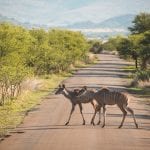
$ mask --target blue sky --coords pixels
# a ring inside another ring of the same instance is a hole
[[[57,25],[62,24],[86,21],[100,22],[106,19],[116,16],[127,14],[136,14],[140,12],[150,12],[150,0],[0,0],[0,14],[5,15],[3,16],[11,17],[23,22],[29,22],[39,24]]]

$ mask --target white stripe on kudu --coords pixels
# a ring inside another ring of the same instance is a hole
[[[138,124],[136,123],[135,114],[134,116],[134,111],[129,107],[128,106],[129,99],[127,95],[127,94],[121,92],[117,92],[113,91],[114,92],[108,91],[110,90],[106,88],[102,88],[102,89],[96,92],[95,91],[94,99],[98,102],[99,106],[99,107],[103,107],[103,123],[102,127],[106,126],[105,125],[106,108],[106,105],[114,105],[116,104],[120,109],[123,113],[123,117],[121,123],[119,127],[120,129],[123,125],[124,121],[127,114],[127,111],[130,112],[133,117],[136,128],[138,128]],[[96,114],[96,109],[95,112],[92,118],[92,120],[93,122]]]

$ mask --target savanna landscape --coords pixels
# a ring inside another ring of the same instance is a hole
[[[39,15],[40,10],[36,12],[39,17],[27,16],[33,18],[28,22],[22,22],[19,17],[27,18],[18,12],[22,5],[24,13],[26,9],[32,10],[33,2],[35,8],[43,8],[47,9],[46,5],[58,7],[63,12],[60,6],[55,5],[57,2],[44,1],[46,2],[35,1],[23,3],[14,1],[13,11],[5,13],[4,8],[6,8],[11,4],[0,1],[3,12],[0,11],[0,150],[24,150],[28,149],[35,150],[47,149],[56,150],[95,150],[99,149],[110,150],[148,150],[150,145],[150,45],[150,14],[147,10],[148,2],[143,3],[136,8],[129,9],[130,11],[134,10],[134,15],[121,15],[116,17],[115,13],[110,19],[105,19],[100,23],[92,22],[93,18],[89,16],[90,21],[78,21],[73,14],[78,14],[78,11],[72,12],[74,10],[81,8],[86,11],[88,15],[87,7],[91,9],[94,5],[103,3],[96,2],[92,3],[91,1],[71,2],[62,3],[62,7],[67,9],[73,9],[64,17],[61,13],[55,15],[59,18],[51,20],[51,24],[47,23],[45,17]],[[94,9],[101,9],[105,6],[111,6],[104,3],[104,5]],[[10,15],[14,11],[17,17],[11,18]],[[109,3],[115,8],[119,3],[113,4]],[[74,17],[74,23],[71,18],[71,13]],[[124,4],[129,5],[130,3],[124,1]],[[70,22],[67,25],[63,22]],[[138,5],[138,0],[134,3]],[[98,15],[97,19],[102,19]],[[81,19],[85,18],[81,15]],[[86,9],[83,8],[86,4]],[[108,17],[104,15],[104,18]]]

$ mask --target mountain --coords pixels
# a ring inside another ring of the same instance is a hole
[[[99,28],[97,27],[106,28],[104,27],[111,28],[125,28],[123,29],[127,28],[126,29],[133,24],[132,23],[132,22],[135,16],[136,15],[128,14],[126,15],[124,15],[111,18],[104,21],[100,23],[96,24],[96,26],[94,27]]]
[[[62,27],[72,29],[86,29],[103,28],[116,28],[127,29],[130,25],[131,27],[132,20],[134,19],[135,15],[129,14],[125,14],[127,15],[118,16],[102,21],[104,22],[95,23],[91,21],[76,22],[72,24],[67,23],[69,24],[65,26],[59,26]],[[42,25],[36,24],[32,24],[29,22],[21,22],[13,18],[11,18],[4,16],[0,14],[0,22],[10,22],[14,24],[21,25],[25,27],[31,28],[32,27],[39,27],[48,28],[48,26],[46,25],[40,24]]]
[[[21,22],[17,21],[16,19],[7,17],[0,14],[0,22],[9,22],[14,24],[21,25]]]
[[[71,24],[66,26],[67,28],[71,28],[76,29],[77,28],[84,29],[91,28],[95,28],[95,23],[94,23],[91,21],[85,21],[83,22],[77,22],[73,24]]]
[[[13,24],[22,26],[28,28],[42,28],[46,29],[49,27],[47,25],[41,24],[32,24],[29,22],[21,22],[13,18],[11,18],[4,16],[0,14],[0,22],[8,22]]]
[[[124,15],[111,18],[103,21],[104,22],[95,23],[91,21],[75,22],[77,23],[71,24],[67,23],[68,25],[57,26],[59,29],[59,27],[61,28],[68,29],[76,31],[81,31],[86,37],[91,38],[98,38],[105,39],[111,36],[118,35],[118,34],[122,35],[126,35],[130,32],[126,29],[132,24],[132,20],[134,19],[135,15],[129,14],[125,15]],[[11,23],[23,26],[27,28],[41,28],[48,29],[51,27],[52,29],[52,26],[49,25],[37,24],[32,24],[29,22],[20,22],[13,18],[11,18],[0,15],[0,22],[11,22]]]
[[[130,26],[131,26],[133,20],[135,16],[136,15],[128,14],[126,15],[124,15],[111,18],[103,21],[104,22],[95,23],[90,21],[84,22],[79,22],[69,25],[66,26],[66,28],[71,28],[76,29],[74,28],[80,29],[84,29],[99,28],[121,28],[126,29]]]

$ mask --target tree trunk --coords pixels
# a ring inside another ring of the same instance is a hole
[[[138,61],[139,60],[135,59],[135,65],[137,71],[138,69]]]

